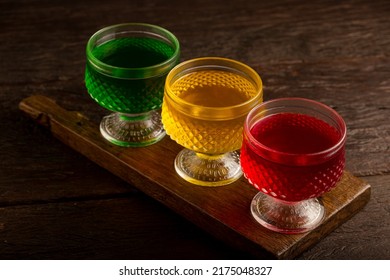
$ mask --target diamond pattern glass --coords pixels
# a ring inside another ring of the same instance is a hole
[[[161,121],[160,112],[164,90],[165,78],[169,71],[178,63],[180,51],[179,43],[176,37],[168,31],[160,27],[148,24],[136,23],[130,23],[111,26],[102,29],[97,32],[89,39],[86,52],[87,60],[85,75],[85,84],[89,94],[98,104],[114,113],[103,118],[100,125],[100,131],[104,138],[117,145],[134,147],[145,146],[155,143],[163,138],[165,134]]]
[[[299,98],[281,98],[266,102],[256,107],[249,113],[244,126],[244,139],[241,151],[241,165],[245,176],[248,180],[259,192],[253,199],[251,207],[252,214],[259,223],[272,230],[285,233],[300,233],[313,229],[320,224],[324,216],[325,210],[316,198],[334,188],[342,176],[345,165],[345,145],[346,129],[344,121],[337,112],[323,104],[311,100]]]
[[[239,162],[239,150],[241,146],[243,125],[246,115],[251,109],[262,101],[262,85],[260,77],[253,69],[242,63],[224,58],[205,57],[187,61],[174,68],[169,74],[166,81],[164,98],[162,110],[162,120],[167,134],[185,149],[176,157],[175,166],[177,173],[186,180],[194,184],[205,186],[218,186],[228,184],[238,179],[242,174]]]

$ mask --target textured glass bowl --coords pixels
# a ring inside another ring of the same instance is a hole
[[[191,183],[204,186],[218,186],[228,184],[238,179],[242,174],[239,162],[239,150],[241,146],[243,125],[246,115],[251,109],[262,101],[262,83],[260,78],[254,70],[246,65],[230,59],[214,57],[206,57],[191,60],[181,63],[171,71],[167,77],[162,112],[162,121],[167,134],[185,149],[180,152],[175,160],[175,169],[180,176]]]
[[[180,51],[179,43],[176,37],[170,32],[160,27],[148,24],[138,23],[127,23],[107,27],[98,31],[89,39],[86,49],[87,61],[85,75],[85,83],[89,94],[99,105],[116,113],[104,117],[100,125],[100,129],[103,136],[112,143],[122,146],[144,146],[152,144],[160,140],[165,134],[162,125],[160,112],[164,90],[165,79],[168,72],[178,63]]]
[[[284,233],[299,233],[314,229],[323,219],[325,212],[324,208],[317,198],[332,189],[341,178],[345,165],[345,150],[346,128],[344,121],[338,113],[329,107],[316,101],[300,98],[281,98],[266,102],[256,107],[249,113],[244,126],[244,139],[241,151],[241,165],[245,176],[251,184],[259,190],[252,202],[251,209],[253,217],[262,225],[272,230]],[[321,139],[330,139],[327,145],[322,149],[310,147],[318,146]],[[283,137],[275,138],[274,134],[277,130],[282,131]],[[315,132],[317,142],[308,136]],[[289,129],[293,129],[297,135],[293,135]],[[299,131],[302,131],[302,136],[297,136]],[[277,145],[278,149],[270,145]],[[306,152],[312,148],[313,152]]]

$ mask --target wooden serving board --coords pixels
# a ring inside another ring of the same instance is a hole
[[[227,186],[211,188],[194,185],[186,182],[176,174],[173,164],[176,155],[182,148],[167,136],[160,142],[150,146],[141,148],[124,148],[113,145],[101,137],[99,129],[99,124],[91,122],[80,113],[68,111],[59,106],[52,100],[43,96],[36,95],[22,100],[19,105],[20,109],[40,124],[49,128],[52,134],[63,142],[101,166],[165,205],[211,234],[231,245],[251,253],[259,258],[267,258],[290,259],[295,257],[312,246],[360,210],[368,202],[370,195],[370,185],[346,171],[338,185],[331,191],[321,197],[326,210],[326,216],[323,224],[310,232],[296,235],[286,235],[270,231],[259,225],[252,217],[250,211],[250,203],[257,191],[243,178]]]

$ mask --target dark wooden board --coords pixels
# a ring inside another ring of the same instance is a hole
[[[59,106],[52,100],[43,96],[32,96],[21,101],[20,109],[40,124],[49,128],[52,134],[63,142],[93,161],[165,205],[216,237],[258,257],[271,257],[283,259],[289,259],[295,257],[314,245],[320,240],[364,207],[370,196],[370,186],[347,171],[335,189],[323,196],[322,200],[326,209],[326,215],[324,223],[313,231],[304,234],[294,235],[285,235],[272,232],[258,225],[251,216],[249,210],[249,204],[256,191],[243,178],[230,185],[216,188],[207,188],[193,185],[186,182],[177,176],[173,167],[173,160],[181,148],[167,137],[157,144],[143,148],[124,148],[115,146],[109,143],[101,137],[97,123],[90,121],[80,113],[67,111]]]

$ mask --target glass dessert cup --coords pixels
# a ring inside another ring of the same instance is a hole
[[[160,112],[164,90],[164,86],[166,75],[179,62],[180,47],[177,38],[170,32],[160,27],[148,24],[138,23],[127,23],[106,27],[96,32],[89,40],[86,47],[87,62],[85,72],[85,82],[89,95],[101,106],[115,112],[103,118],[100,124],[100,130],[103,137],[112,143],[120,146],[133,147],[146,146],[157,142],[166,135],[162,125]]]
[[[162,108],[162,122],[167,133],[172,139],[185,148],[177,156],[174,164],[176,171],[182,178],[191,183],[203,186],[219,186],[231,183],[241,177],[242,173],[239,160],[239,150],[242,144],[243,123],[248,112],[262,101],[262,82],[258,74],[250,67],[237,61],[224,58],[212,57],[205,57],[191,60],[181,63],[171,70],[166,79],[164,98]]]
[[[248,115],[244,125],[244,138],[241,153],[241,164],[244,175],[248,180],[248,182],[260,191],[253,199],[251,205],[251,212],[256,221],[265,227],[274,231],[289,234],[302,233],[313,229],[322,223],[325,213],[324,206],[317,198],[332,189],[341,178],[345,165],[345,152],[346,126],[341,116],[331,108],[321,103],[307,99],[299,98],[281,98],[263,103],[252,110]]]

